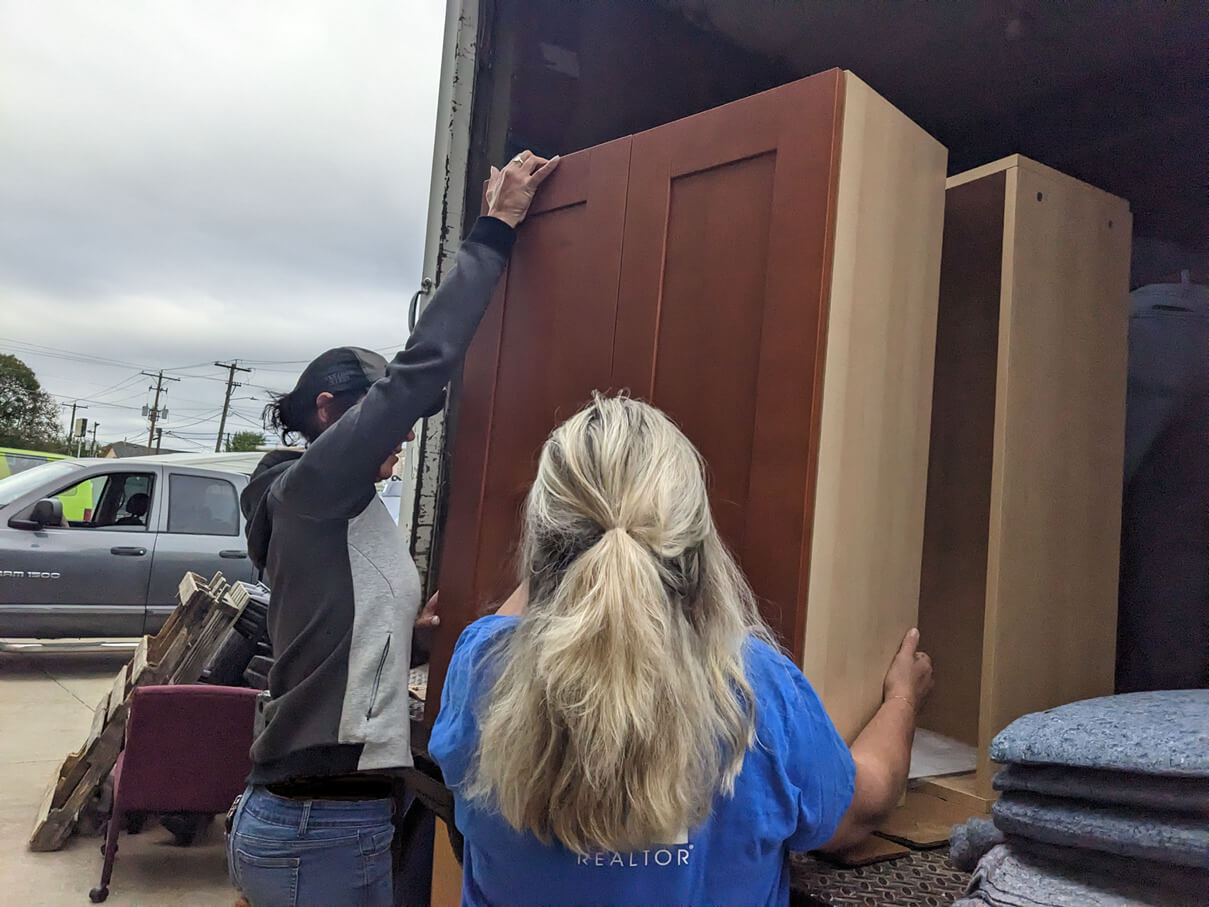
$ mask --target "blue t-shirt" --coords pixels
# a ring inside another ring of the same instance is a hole
[[[789,899],[787,851],[809,851],[830,840],[853,798],[855,770],[851,755],[806,679],[789,659],[763,642],[752,640],[745,650],[747,674],[757,700],[757,743],[748,751],[732,797],[716,796],[711,816],[683,840],[630,853],[575,854],[559,844],[545,845],[529,833],[516,833],[497,812],[467,801],[461,788],[479,738],[477,710],[497,673],[484,663],[496,641],[515,627],[519,618],[493,615],[471,624],[460,637],[444,683],[441,709],[428,745],[455,797],[455,819],[465,839],[463,904],[474,905],[762,905],[786,905]]]

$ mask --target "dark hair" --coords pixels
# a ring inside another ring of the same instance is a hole
[[[319,437],[324,427],[320,424],[314,398],[308,399],[296,389],[290,393],[275,395],[273,401],[265,407],[263,415],[264,424],[279,434],[284,444],[290,444],[292,439],[299,436],[309,443]],[[353,407],[367,392],[363,389],[352,389],[333,394],[333,408],[337,418]]]

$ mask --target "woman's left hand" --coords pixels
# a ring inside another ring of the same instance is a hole
[[[524,220],[538,188],[557,168],[559,161],[557,156],[548,160],[526,150],[519,154],[502,169],[492,167],[486,191],[488,206],[487,214],[500,220],[514,228]]]

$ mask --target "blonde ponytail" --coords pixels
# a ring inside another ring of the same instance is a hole
[[[699,455],[677,428],[658,410],[629,398],[601,398],[555,431],[545,446],[527,508],[523,574],[530,584],[530,600],[519,626],[502,644],[500,672],[482,709],[480,742],[469,784],[470,797],[491,803],[512,827],[581,852],[634,850],[660,843],[674,843],[708,816],[715,793],[730,793],[754,733],[754,701],[743,667],[742,650],[749,633],[766,636],[744,579],[713,528]]]

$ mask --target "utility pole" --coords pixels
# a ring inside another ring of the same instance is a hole
[[[237,359],[229,363],[215,362],[215,366],[228,369],[228,378],[225,396],[215,449],[216,453],[221,451],[222,444],[226,421],[233,389],[242,385],[234,381],[235,371],[250,373],[251,369],[237,366]]]
[[[95,457],[98,451],[97,444],[97,430],[100,423],[94,422],[92,426],[92,456]]]
[[[74,438],[75,434],[77,409],[87,409],[87,405],[80,405],[77,401],[73,401],[71,404],[63,403],[60,405],[65,408],[70,406],[71,410],[71,414],[69,426],[68,439],[68,444]]]
[[[150,428],[147,445],[148,453],[150,453],[155,440],[156,424],[159,417],[159,403],[161,394],[164,390],[163,385],[165,381],[178,381],[182,379],[171,377],[165,377],[162,369],[157,373],[144,371],[140,374],[156,379],[154,404],[150,412]]]

